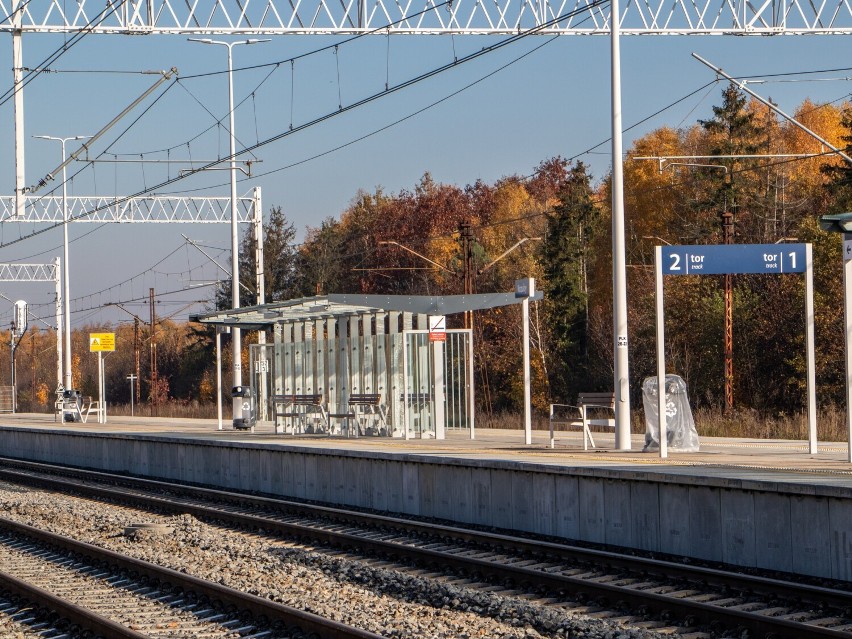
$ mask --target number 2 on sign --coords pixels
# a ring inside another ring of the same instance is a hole
[[[681,256],[678,254],[671,254],[670,257],[672,260],[669,271],[677,271],[681,270],[680,263]]]

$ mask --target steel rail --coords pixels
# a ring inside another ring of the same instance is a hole
[[[104,562],[110,565],[196,593],[274,622],[278,621],[290,627],[296,626],[307,634],[313,633],[323,639],[383,639],[380,635],[346,625],[309,612],[278,603],[213,582],[202,579],[142,560],[131,557],[91,544],[72,539],[5,518],[0,517],[0,528],[91,559]]]
[[[40,608],[44,609],[96,636],[113,637],[117,639],[148,639],[147,635],[135,631],[81,606],[77,605],[5,572],[0,571],[0,590],[16,595]]]
[[[671,561],[626,555],[621,553],[496,533],[332,507],[154,480],[124,476],[96,471],[83,471],[71,467],[18,460],[0,457],[0,463],[49,472],[60,470],[64,475],[87,479],[95,477],[147,489],[153,489],[231,503],[242,508],[249,506],[312,517],[321,517],[342,523],[403,530],[409,533],[432,536],[529,553],[568,557],[594,565],[635,570],[639,569],[648,574],[733,586],[739,590],[770,594],[791,598],[803,597],[802,589],[807,588],[814,601],[837,607],[850,606],[852,593],[776,579],[685,564]],[[36,480],[53,490],[86,490],[124,501],[133,500],[133,496],[112,488],[83,485],[71,486],[67,482],[22,475],[0,468],[0,478],[5,477],[13,481]],[[219,509],[207,510],[199,507],[198,514],[223,518],[233,514]],[[179,510],[189,507],[184,503],[177,507],[165,501],[157,507]],[[259,517],[260,522],[276,521]]]
[[[215,519],[237,526],[275,531],[279,534],[410,561],[449,568],[465,573],[484,574],[516,583],[584,593],[614,601],[627,601],[659,611],[668,611],[709,624],[721,623],[729,627],[740,627],[759,634],[799,639],[804,631],[810,637],[848,637],[849,633],[744,611],[603,583],[470,557],[274,519],[255,514],[172,501],[165,497],[133,495],[117,489],[77,484],[0,469],[0,476],[18,482],[36,482],[53,490],[90,492],[112,500],[147,504],[151,508]],[[233,503],[243,508],[250,506],[327,519],[337,522],[403,530],[409,533],[478,544],[498,552],[504,549],[583,562],[598,568],[603,566],[671,579],[729,587],[742,592],[769,595],[845,609],[852,606],[852,593],[774,579],[560,544],[365,513],[156,481],[62,468],[64,472],[84,478],[99,476],[109,481],[173,492],[189,497],[203,497]],[[54,466],[14,460],[14,464],[56,471]]]

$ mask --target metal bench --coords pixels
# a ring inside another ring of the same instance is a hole
[[[314,432],[308,430],[308,416],[313,415],[315,423],[320,420],[328,430],[328,419],[321,394],[276,394],[269,399],[272,407],[273,420],[275,432],[279,433],[279,417],[290,421],[290,434],[296,434],[302,432]],[[297,429],[297,424],[301,425],[303,429]]]
[[[347,437],[351,434],[350,420],[355,420],[355,438],[361,434],[360,421],[364,420],[364,430],[363,434],[382,434],[381,427],[387,428],[386,418],[387,414],[387,408],[381,401],[381,394],[365,393],[360,394],[352,393],[347,400],[348,412],[328,413],[329,419],[335,418],[344,420]],[[368,430],[366,423],[369,418],[375,418],[379,428],[373,433]]]
[[[586,392],[579,393],[576,405],[560,404],[551,404],[549,424],[550,428],[550,447],[555,448],[554,426],[561,424],[570,427],[575,426],[583,428],[583,436],[584,450],[588,450],[589,443],[595,449],[595,443],[590,430],[590,426],[615,429],[615,416],[603,418],[590,416],[590,411],[598,416],[602,411],[612,411],[614,415],[615,405],[615,394],[611,392]]]
[[[83,423],[87,422],[89,416],[93,413],[98,417],[98,422],[100,423],[103,410],[100,404],[100,401],[90,396],[82,396],[80,411],[81,418]]]

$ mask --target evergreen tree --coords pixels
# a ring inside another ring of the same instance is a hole
[[[823,174],[827,176],[829,180],[826,187],[830,197],[829,209],[833,212],[842,212],[849,211],[852,206],[852,166],[845,162],[838,163],[823,164],[820,169]],[[845,145],[844,151],[847,155],[852,154],[852,106],[847,106],[842,110],[840,123],[845,133],[840,139]]]
[[[264,254],[265,302],[286,300],[298,295],[295,268],[296,264],[295,233],[294,225],[287,220],[282,208],[279,206],[271,208],[268,222],[264,226]],[[253,229],[245,234],[240,243],[238,262],[240,285],[240,307],[257,305],[257,293],[255,249],[255,239]],[[221,281],[216,296],[216,308],[220,310],[232,308],[231,279]]]
[[[718,216],[727,211],[734,213],[736,218],[738,241],[749,242],[766,241],[764,224],[754,207],[762,192],[754,174],[742,170],[757,165],[754,159],[724,157],[711,163],[720,169],[705,168],[697,174],[706,180],[707,186],[693,204],[699,224],[695,238],[706,242],[708,237],[720,237],[720,226]],[[714,118],[698,121],[708,136],[710,155],[726,156],[751,155],[758,153],[766,142],[764,127],[757,121],[754,111],[747,109],[747,99],[737,87],[729,85],[723,93],[722,105],[713,107]]]
[[[589,362],[589,321],[587,275],[588,256],[587,250],[600,220],[600,210],[593,200],[593,193],[585,165],[580,161],[569,170],[559,195],[559,203],[547,217],[546,235],[541,247],[541,258],[544,275],[545,302],[550,313],[553,342],[552,352],[555,360],[550,367],[551,395],[555,397],[573,397],[581,390],[589,390],[591,368]]]

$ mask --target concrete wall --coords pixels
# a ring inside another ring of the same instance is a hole
[[[801,483],[771,481],[764,472],[755,480],[668,473],[631,468],[568,468],[518,462],[466,460],[344,450],[320,450],[290,445],[193,440],[173,437],[77,433],[0,427],[0,450],[3,456],[57,463],[302,499],[430,517],[687,556],[730,563],[852,581],[852,487],[816,483],[811,476]]]

